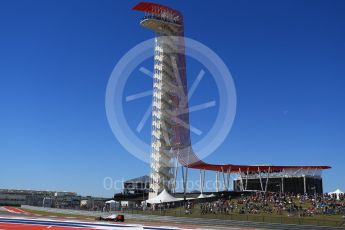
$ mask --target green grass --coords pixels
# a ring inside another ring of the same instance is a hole
[[[93,216],[89,216],[74,214],[59,213],[55,212],[45,211],[33,210],[25,208],[21,208],[21,210],[34,214],[36,214],[44,216],[49,216],[66,217],[72,217],[84,219],[89,218],[96,218]]]
[[[285,212],[281,215],[275,214],[269,214],[265,213],[257,214],[240,214],[235,212],[228,214],[211,214],[201,215],[200,209],[198,205],[193,208],[193,212],[190,214],[184,214],[184,208],[176,208],[163,211],[158,210],[154,211],[128,210],[127,213],[139,214],[154,215],[160,215],[180,217],[202,218],[219,219],[223,219],[244,221],[263,222],[271,223],[292,224],[310,225],[327,226],[337,227],[341,226],[345,226],[344,222],[341,215],[317,215],[310,217],[287,216],[287,212]]]
[[[344,222],[340,215],[318,215],[311,217],[289,217],[285,215],[271,214],[244,214],[232,213],[228,215],[224,214],[213,214],[201,215],[199,207],[196,205],[191,214],[184,214],[183,208],[176,208],[163,211],[158,210],[154,211],[129,210],[124,212],[125,213],[153,215],[160,215],[180,217],[201,218],[220,219],[231,220],[246,221],[263,222],[270,223],[293,224],[309,225],[328,226],[336,227],[345,226]],[[36,214],[39,214],[43,216],[51,216],[53,215],[59,217],[74,217],[83,219],[84,218],[96,218],[92,216],[88,216],[73,214],[67,214],[45,211],[40,211],[28,209],[22,209],[25,211]]]

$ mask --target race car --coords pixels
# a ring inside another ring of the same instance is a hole
[[[124,215],[116,214],[109,214],[111,215],[103,216],[96,217],[96,220],[111,221],[120,222],[124,222]]]

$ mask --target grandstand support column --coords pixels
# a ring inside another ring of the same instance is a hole
[[[227,174],[227,185],[229,191],[230,189],[230,181],[231,177],[230,179],[231,175],[231,168],[230,168],[227,173],[226,176]]]
[[[204,192],[205,186],[205,172],[207,171],[203,170],[203,177],[202,186]]]
[[[304,190],[304,194],[308,193],[307,192],[306,183],[306,177],[304,174],[303,176]]]
[[[205,170],[200,170],[200,186],[199,184],[200,189],[200,193],[203,194],[204,190],[204,186],[205,182],[204,184],[205,178]]]
[[[241,187],[241,191],[244,191],[244,187],[242,173],[240,168],[239,168],[240,182]]]
[[[249,172],[249,168],[247,168],[246,177],[246,181],[245,190],[247,190],[248,184],[248,178]]]
[[[223,167],[222,166],[222,170],[223,184],[223,189],[224,191],[228,191],[228,187],[227,183],[226,178]]]
[[[173,189],[173,193],[176,193],[176,184],[178,173],[178,161],[177,159],[175,163],[174,174]]]
[[[184,200],[185,202],[186,200],[187,184],[188,174],[188,167],[186,167],[182,166],[181,169],[182,170],[183,184]],[[184,169],[185,167],[185,171]]]
[[[200,170],[199,175],[199,185],[200,193],[203,194],[202,181],[202,170]]]
[[[281,181],[281,190],[283,194],[284,192],[284,176],[282,176]]]
[[[259,180],[260,180],[261,191],[264,191],[262,180],[261,174],[260,167],[258,167]]]
[[[216,192],[219,192],[219,171],[216,171]]]
[[[265,195],[267,192],[268,185],[270,173],[271,170],[270,169],[270,166],[267,173],[267,175],[265,187]]]
[[[285,192],[284,179],[287,174],[286,173],[284,168],[282,171],[282,181],[281,190],[283,194]]]

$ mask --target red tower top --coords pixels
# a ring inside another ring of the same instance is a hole
[[[184,22],[183,21],[183,17],[182,14],[178,11],[169,7],[155,3],[145,2],[140,2],[135,6],[131,9],[134,10],[141,11],[149,13],[155,15],[160,16],[163,14],[167,14],[171,15],[174,19],[180,23]]]

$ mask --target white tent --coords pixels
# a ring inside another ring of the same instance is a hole
[[[119,202],[118,202],[114,200],[110,200],[105,202],[106,209],[110,211],[114,211],[118,209],[119,209]],[[108,209],[107,207],[108,205]]]
[[[328,194],[333,195],[335,194],[337,198],[338,201],[339,199],[339,195],[345,193],[339,189],[337,189],[333,192],[329,192]]]
[[[148,203],[153,204],[161,203],[172,202],[176,202],[182,200],[178,198],[173,197],[171,194],[169,194],[165,189],[156,197],[145,201]]]
[[[207,195],[206,195],[202,193],[196,198],[202,199],[203,198],[207,198]]]
[[[117,203],[116,202],[115,200],[110,200],[105,202],[107,204]]]
[[[206,195],[202,193],[196,198],[200,199],[205,198],[211,198],[216,196],[214,194]]]

